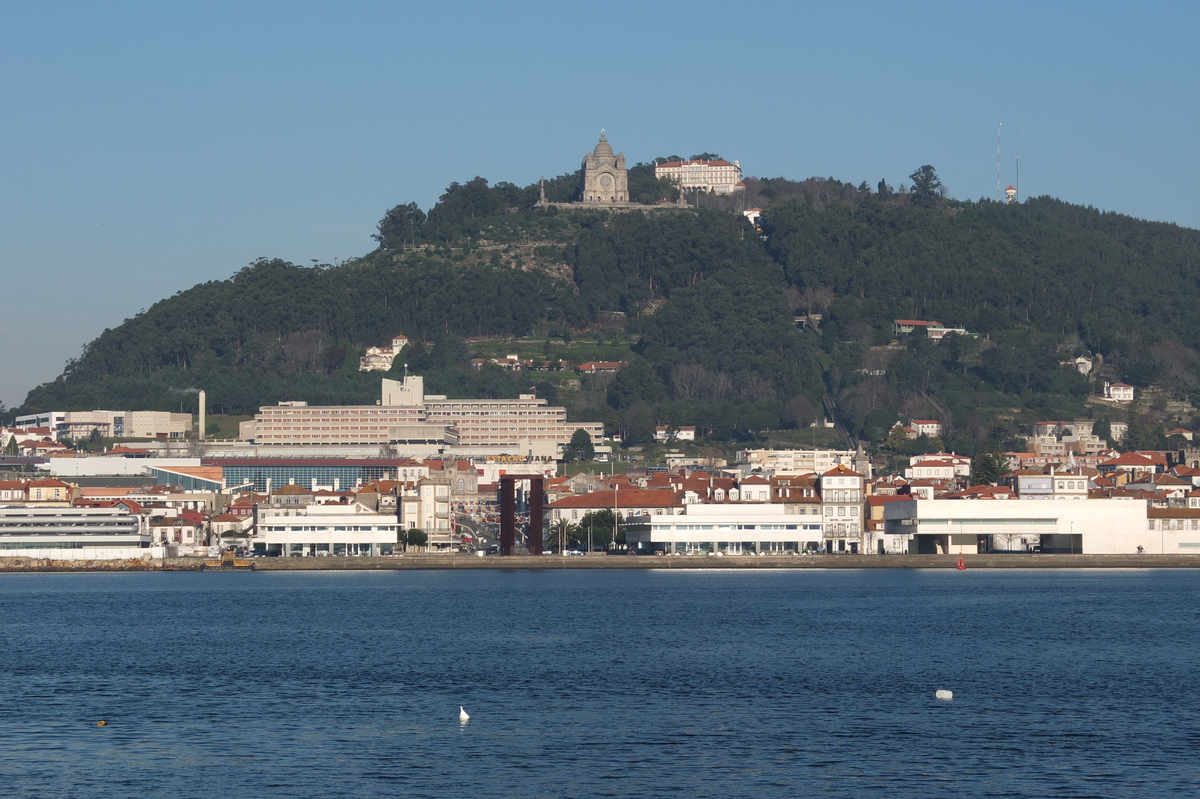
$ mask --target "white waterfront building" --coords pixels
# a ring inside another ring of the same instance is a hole
[[[143,529],[138,517],[121,508],[25,507],[0,507],[0,557],[26,557],[56,560],[122,560],[164,556],[162,547],[152,548],[150,533]]]
[[[703,504],[684,504],[680,515],[638,515],[629,517],[623,524],[627,544],[643,554],[654,552],[683,555],[779,553],[815,551],[823,545],[823,525],[820,517],[788,513],[785,505],[765,503],[725,503]]]
[[[259,508],[255,533],[248,543],[255,554],[277,556],[386,555],[394,553],[398,539],[399,524],[395,514],[379,514],[360,504],[329,504],[290,508]]]
[[[1036,544],[1042,553],[1107,554],[1175,554],[1195,552],[1200,545],[1200,530],[1155,529],[1148,518],[1146,501],[1097,499],[1081,501],[1055,498],[1038,502],[958,500],[908,500],[888,503],[884,508],[884,536],[888,539],[906,539],[911,541],[909,552],[921,554],[973,554],[990,551],[1018,551]]]

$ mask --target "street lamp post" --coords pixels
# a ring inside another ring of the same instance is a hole
[[[613,484],[614,492],[614,508],[613,512],[614,520],[614,524],[613,535],[609,547],[610,552],[616,549],[616,523],[615,519],[616,515],[617,498],[615,478],[615,466],[616,454],[614,451],[610,458],[610,480]]]

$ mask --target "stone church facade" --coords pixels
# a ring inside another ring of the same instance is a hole
[[[605,131],[601,130],[600,139],[593,152],[587,154],[583,159],[582,164],[584,175],[581,204],[588,205],[623,205],[629,203],[628,188],[628,178],[625,158],[623,153],[614,154],[611,146],[607,140]]]

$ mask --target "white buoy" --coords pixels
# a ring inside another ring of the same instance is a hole
[[[935,695],[937,700],[941,700],[948,701],[953,699],[953,692],[949,690],[937,690]]]
[[[464,723],[469,721],[470,717],[463,707],[461,705],[460,708],[459,720]]]

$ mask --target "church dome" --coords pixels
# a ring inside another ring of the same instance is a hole
[[[605,130],[602,130],[600,139],[594,151],[594,155],[605,155],[610,156],[614,154],[610,144],[607,141]]]

